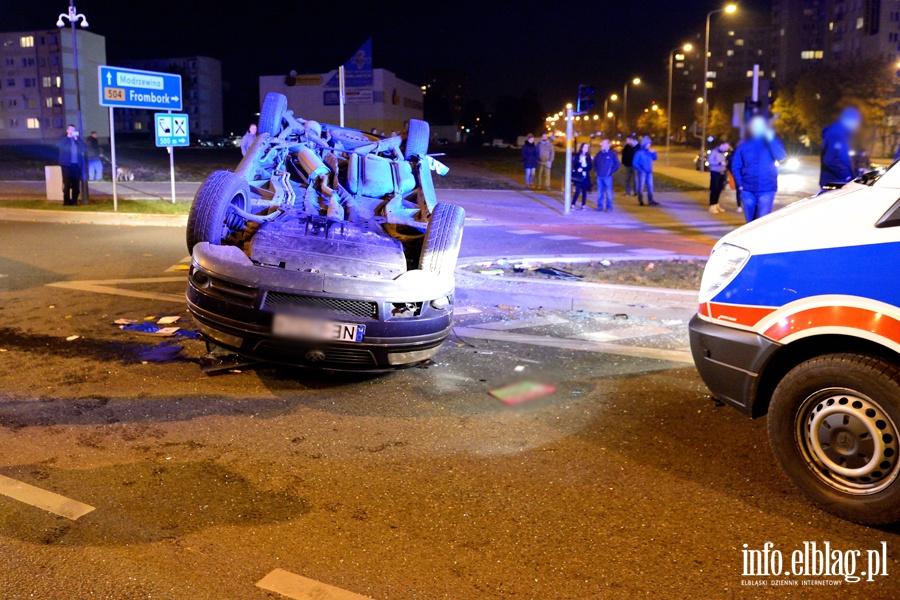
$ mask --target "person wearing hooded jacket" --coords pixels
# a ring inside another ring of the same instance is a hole
[[[850,182],[856,176],[850,154],[853,138],[862,124],[862,116],[859,110],[854,107],[847,107],[842,112],[838,120],[824,129],[822,135],[820,182],[820,187],[824,187],[829,184]]]
[[[750,222],[770,213],[778,187],[778,170],[776,162],[786,159],[786,153],[783,144],[776,136],[774,131],[764,116],[754,116],[748,125],[749,138],[737,146],[732,164],[732,171],[737,189],[741,193],[746,221]]]
[[[525,183],[526,187],[531,188],[535,187],[535,171],[537,167],[539,158],[539,152],[534,140],[534,135],[529,133],[522,148],[522,152],[525,175]]]
[[[635,153],[633,160],[633,167],[637,176],[637,186],[636,186],[638,201],[641,206],[644,206],[643,197],[644,192],[646,189],[649,206],[658,206],[659,204],[654,199],[653,162],[657,160],[658,156],[655,150],[651,149],[652,141],[650,137],[645,135],[641,140],[640,148]]]

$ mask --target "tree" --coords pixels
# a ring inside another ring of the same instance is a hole
[[[665,143],[665,139],[668,120],[667,115],[661,110],[650,110],[641,114],[637,120],[637,130],[647,135],[654,139]]]

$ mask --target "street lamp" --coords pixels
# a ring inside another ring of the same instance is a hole
[[[666,142],[666,164],[669,164],[670,141],[671,135],[672,104],[673,84],[673,70],[675,54],[679,48],[675,48],[670,53],[669,69],[667,117]],[[686,42],[680,49],[685,53],[693,50],[692,44]]]
[[[624,128],[628,126],[627,115],[627,111],[628,89],[629,83],[624,84],[623,99],[623,104],[622,127]],[[630,83],[636,86],[641,83],[641,78],[635,77]]]
[[[703,113],[700,168],[701,172],[705,170],[705,161],[707,141],[708,105],[707,97],[708,93],[709,67],[709,55],[710,27],[711,17],[715,14],[723,12],[727,14],[732,14],[736,12],[737,8],[736,4],[729,4],[723,8],[711,11],[706,15],[705,30],[704,74],[703,85]]]
[[[68,12],[60,14],[56,23],[57,27],[61,28],[65,27],[65,20],[69,21],[71,27],[73,50],[76,102],[77,118],[79,135],[84,136],[80,90],[80,79],[76,30],[76,25],[80,20],[80,25],[83,29],[88,27],[88,23],[84,14],[78,13],[74,4],[74,0],[70,0],[69,5]],[[85,169],[86,165],[82,165],[81,181],[83,202],[85,204],[89,203],[89,189]]]

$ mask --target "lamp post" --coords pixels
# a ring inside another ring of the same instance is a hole
[[[672,104],[673,86],[673,72],[675,53],[680,50],[684,52],[690,52],[693,48],[692,44],[688,43],[679,48],[675,48],[670,52],[668,90],[667,122],[666,135],[666,164],[669,165],[669,160],[671,136]]]
[[[730,4],[722,8],[711,11],[706,15],[705,30],[704,74],[703,83],[703,113],[702,134],[700,158],[700,170],[705,171],[705,163],[707,140],[708,106],[709,53],[710,33],[711,16],[723,12],[730,14],[734,13],[737,9],[736,4]]]
[[[74,0],[70,0],[69,5],[68,12],[60,14],[56,23],[57,27],[62,28],[66,26],[64,19],[69,21],[72,35],[73,55],[77,118],[79,135],[84,136],[82,112],[80,92],[80,78],[76,30],[76,23],[80,22],[81,28],[88,28],[88,23],[84,14],[78,13],[74,4]],[[89,203],[89,188],[85,170],[87,164],[82,164],[81,182],[83,202],[85,204]],[[82,162],[86,163],[86,159]]]
[[[622,126],[623,128],[628,127],[627,114],[628,87],[628,82],[625,83],[623,90],[623,103]],[[635,77],[630,83],[634,85],[638,85],[642,82],[640,78]]]
[[[618,94],[611,94],[605,99],[604,104],[604,113],[608,119],[612,118],[613,113],[609,110],[608,106],[610,101],[614,102],[618,100]],[[615,121],[613,124],[613,128],[615,128]]]

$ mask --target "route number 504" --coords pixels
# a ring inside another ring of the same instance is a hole
[[[125,101],[125,90],[122,88],[104,88],[104,100]]]

